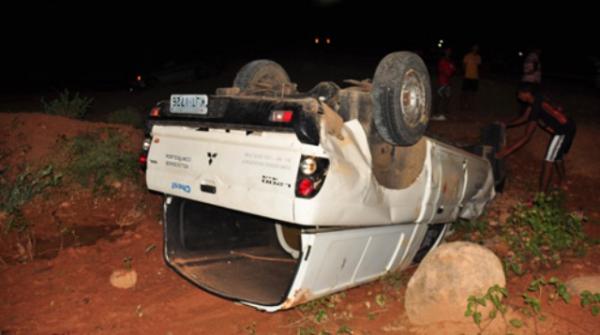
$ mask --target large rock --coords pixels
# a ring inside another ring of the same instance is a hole
[[[466,242],[453,242],[442,245],[428,254],[424,259],[408,283],[405,299],[405,308],[409,319],[413,324],[422,325],[444,321],[468,321],[464,314],[469,296],[474,295],[480,296],[486,293],[488,288],[496,284],[505,288],[506,281],[502,263],[492,251],[477,244]]]

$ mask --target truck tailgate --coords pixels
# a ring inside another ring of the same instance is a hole
[[[146,176],[148,188],[152,190],[202,202],[284,221],[293,222],[294,190],[300,157],[301,144],[294,133],[251,131],[154,125],[152,132],[152,141],[148,157],[148,167]]]

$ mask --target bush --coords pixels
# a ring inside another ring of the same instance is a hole
[[[116,110],[109,114],[108,119],[108,123],[115,123],[128,125],[132,126],[136,128],[143,128],[143,118],[138,109],[134,107],[128,106],[121,109]]]
[[[126,138],[114,129],[105,129],[99,132],[89,133],[80,135],[74,138],[69,146],[69,150],[72,155],[72,160],[67,168],[69,175],[82,185],[87,186],[92,182],[95,191],[105,186],[108,181],[114,181],[135,176],[138,170],[138,167],[135,153],[124,150],[123,145]]]
[[[64,116],[72,118],[83,118],[88,111],[93,101],[93,98],[81,97],[77,91],[72,97],[69,91],[65,89],[59,96],[59,97],[47,103],[43,97],[41,101],[45,113],[50,114]]]
[[[6,232],[13,230],[23,231],[28,225],[22,216],[21,207],[28,202],[35,196],[42,193],[46,188],[58,185],[62,176],[60,173],[55,173],[52,164],[47,166],[35,172],[31,172],[27,167],[23,173],[17,176],[14,181],[10,182],[3,178],[0,178],[0,211],[5,212],[7,221],[3,229]]]
[[[561,255],[572,252],[580,255],[584,253],[586,248],[585,239],[580,218],[566,211],[563,206],[563,196],[556,192],[547,195],[543,193],[537,194],[534,200],[528,204],[517,204],[507,222],[503,227],[503,235],[512,251],[505,260],[506,269],[521,275],[526,267],[535,269],[541,266],[548,267],[558,266],[561,262]]]

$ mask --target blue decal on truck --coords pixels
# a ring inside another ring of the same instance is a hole
[[[172,182],[171,187],[171,189],[177,190],[181,190],[187,193],[190,193],[191,191],[191,186],[189,185],[176,182]]]

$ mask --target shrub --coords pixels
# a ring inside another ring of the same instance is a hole
[[[87,133],[78,136],[73,139],[69,146],[69,150],[73,157],[67,168],[69,175],[82,185],[87,186],[92,182],[95,190],[100,188],[106,186],[107,179],[114,180],[122,180],[122,179],[135,176],[138,170],[137,162],[135,153],[127,151],[123,148],[125,139],[123,135],[119,134],[115,129],[105,129],[99,132]]]
[[[600,314],[600,293],[597,293],[593,294],[589,291],[586,290],[580,293],[580,304],[582,308],[586,308],[586,306],[590,306],[590,310],[592,314],[592,315],[596,316]]]
[[[47,103],[43,97],[41,101],[44,112],[48,114],[59,115],[74,118],[83,118],[88,111],[93,101],[93,98],[85,97],[81,97],[78,92],[71,96],[70,92],[65,89],[61,94],[60,92],[59,97]]]
[[[52,165],[49,165],[37,171],[31,172],[27,167],[24,172],[18,175],[15,180],[10,182],[3,178],[0,178],[0,211],[4,212],[6,216],[6,222],[3,230],[7,232],[14,230],[22,231],[27,228],[27,222],[23,217],[21,211],[21,207],[28,202],[35,196],[42,193],[46,188],[58,185],[62,176],[60,173],[55,173]]]
[[[538,268],[539,266],[552,267],[561,264],[561,254],[573,251],[577,254],[583,254],[585,250],[585,236],[583,232],[580,218],[566,211],[563,206],[563,198],[561,194],[555,192],[550,194],[539,193],[530,204],[517,204],[503,228],[503,236],[507,241],[512,252],[505,260],[506,268],[518,274],[523,274],[525,267]]]

